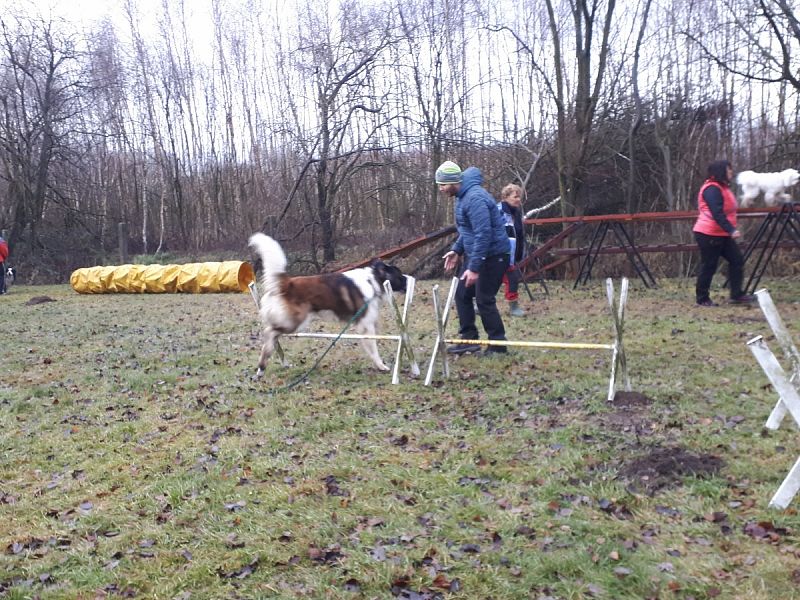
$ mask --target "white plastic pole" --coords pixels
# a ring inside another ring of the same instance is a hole
[[[791,367],[792,375],[792,379],[796,381],[800,378],[800,353],[793,342],[791,336],[780,315],[767,289],[761,289],[755,292],[759,305],[769,324]]]
[[[800,457],[798,459],[770,501],[769,506],[783,509],[787,508],[800,488]]]
[[[796,423],[800,424],[800,394],[787,378],[783,369],[764,341],[761,335],[746,342],[748,346],[780,397],[779,401],[792,416]],[[781,422],[768,421],[766,426],[771,429],[776,429]]]
[[[623,379],[626,391],[631,391],[631,386],[627,369],[626,357],[623,342],[624,321],[629,282],[627,278],[623,278],[621,282],[619,304],[617,304],[612,278],[607,278],[606,283],[606,290],[614,327],[615,339],[612,349],[611,368],[607,401],[611,402],[616,392],[618,375]]]
[[[449,310],[455,296],[459,279],[454,277],[452,279],[446,302],[443,311],[439,305],[438,284],[434,285],[432,292],[432,296],[434,307],[435,322],[437,327],[437,334],[424,384],[427,386],[431,384],[432,378],[437,356],[441,354],[443,377],[449,378],[449,368],[446,351],[445,340],[445,333],[449,317]]]
[[[800,383],[800,354],[795,346],[787,329],[767,289],[761,289],[755,292],[760,307],[778,342],[791,366],[792,373],[789,379],[797,388]],[[786,412],[786,407],[779,399],[768,418],[766,426],[770,429],[777,429],[785,416]]]

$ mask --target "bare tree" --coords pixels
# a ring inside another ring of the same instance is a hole
[[[326,21],[309,2],[306,6],[301,22],[300,43],[295,64],[307,74],[312,98],[309,108],[314,110],[315,131],[301,140],[313,182],[315,201],[314,208],[318,219],[324,262],[335,260],[337,225],[338,196],[344,184],[361,165],[360,160],[365,151],[379,149],[376,136],[381,123],[380,117],[384,98],[372,95],[370,83],[376,62],[390,41],[386,20],[378,10],[359,7],[351,0],[347,0],[340,8],[334,22]]]
[[[413,103],[411,109],[400,118],[413,127],[405,142],[416,147],[418,139],[428,159],[420,170],[423,174],[422,181],[426,182],[425,209],[426,221],[433,226],[442,224],[450,215],[449,206],[439,200],[437,187],[431,183],[431,176],[444,159],[449,148],[460,144],[462,137],[457,132],[463,124],[463,119],[458,119],[459,109],[465,103],[468,87],[463,78],[470,68],[462,55],[466,41],[463,36],[465,18],[461,8],[453,4],[422,0],[415,2],[396,2],[402,38],[396,47],[398,85],[409,88]]]
[[[632,93],[634,104],[634,111],[628,132],[628,160],[629,164],[628,175],[628,184],[626,194],[627,213],[634,212],[634,191],[636,170],[635,135],[642,122],[643,116],[642,100],[639,88],[639,64],[642,44],[646,30],[652,0],[645,0],[641,15],[638,19],[640,23],[639,31],[635,44],[633,60],[631,71]]]
[[[704,50],[705,54],[723,68],[741,77],[765,83],[786,82],[800,92],[800,77],[798,73],[796,56],[800,49],[800,25],[793,6],[786,0],[759,0],[755,2],[744,0],[723,0],[722,9],[732,16],[738,38],[733,44],[727,44],[727,38],[720,40],[707,40],[687,29],[683,33]],[[759,57],[759,61],[748,60],[747,56],[754,48]],[[715,45],[714,41],[723,42]]]
[[[35,19],[17,20],[1,19],[3,56],[0,65],[0,142],[3,178],[8,182],[8,199],[12,218],[10,238],[13,243],[24,238],[33,253],[40,247],[39,230],[49,202],[57,200],[59,195],[53,194],[51,169],[54,161],[67,160],[70,120],[80,107],[80,97],[86,86],[80,66],[75,37],[66,33],[55,22]]]
[[[557,140],[557,153],[559,169],[559,187],[562,200],[562,214],[567,217],[573,210],[581,212],[579,193],[587,174],[586,167],[594,118],[606,70],[609,47],[608,41],[616,4],[615,0],[570,0],[569,6],[572,19],[571,35],[574,46],[573,52],[575,84],[573,96],[568,97],[567,70],[571,70],[563,51],[564,43],[568,40],[552,0],[546,0],[552,38],[555,67],[555,99],[558,125]],[[601,38],[599,42],[594,37],[599,32]],[[596,52],[596,65],[591,61]]]

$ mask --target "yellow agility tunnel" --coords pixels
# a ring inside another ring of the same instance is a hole
[[[131,264],[115,266],[99,266],[76,269],[71,275],[70,284],[76,292],[84,294],[117,293],[207,293],[240,292],[248,291],[248,286],[255,278],[253,268],[248,262],[238,261],[192,263],[180,265],[143,265]]]

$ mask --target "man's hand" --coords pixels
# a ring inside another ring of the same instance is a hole
[[[460,257],[457,253],[453,251],[448,251],[443,257],[445,262],[444,265],[445,271],[451,271],[457,267]]]
[[[737,229],[731,234],[732,239],[740,239],[742,236],[741,232]]]
[[[478,279],[479,274],[470,270],[465,270],[460,279],[465,282],[465,287],[470,287],[475,284]]]

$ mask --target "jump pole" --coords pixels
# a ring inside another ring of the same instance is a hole
[[[769,349],[761,336],[748,340],[747,345],[759,363],[780,397],[779,404],[785,412],[790,412],[796,424],[800,424],[800,395],[795,387],[788,379],[774,355]],[[800,488],[800,459],[799,457],[770,501],[769,505],[783,509],[787,507]],[[777,428],[778,424],[773,423],[771,428]]]
[[[800,385],[800,353],[793,342],[791,336],[780,315],[767,289],[763,288],[755,292],[759,305],[775,337],[783,351],[785,357],[791,368],[790,382],[794,382],[795,386]],[[770,429],[774,430],[778,428],[787,411],[785,405],[779,399],[769,417],[765,426]]]
[[[486,346],[505,346],[527,348],[576,350],[608,350],[612,352],[609,386],[607,400],[612,401],[617,388],[618,374],[622,376],[626,390],[631,391],[624,348],[622,341],[624,325],[624,314],[628,292],[628,278],[622,278],[619,302],[615,299],[613,281],[609,278],[606,282],[607,295],[614,322],[615,339],[612,344],[502,340],[472,340],[457,338],[445,338],[445,332],[451,305],[454,299],[459,280],[453,277],[443,313],[440,309],[438,294],[439,286],[435,284],[432,293],[435,317],[438,333],[434,345],[425,382],[426,387],[431,384],[437,357],[441,357],[443,378],[449,378],[449,366],[447,358],[446,344],[478,344]]]
[[[404,275],[407,281],[404,304],[402,314],[396,304],[390,282],[384,282],[385,297],[392,308],[392,312],[399,330],[398,334],[381,335],[313,332],[300,332],[284,335],[284,337],[356,340],[370,339],[396,342],[398,346],[392,371],[392,384],[400,384],[399,374],[402,358],[405,353],[409,363],[412,375],[416,377],[420,375],[420,370],[414,354],[408,333],[408,321],[410,308],[413,298],[416,280],[411,275]],[[256,282],[251,282],[248,287],[258,310],[260,305]],[[276,339],[275,344],[275,351],[284,366],[288,366],[282,347]]]
[[[800,426],[800,355],[767,290],[762,289],[755,292],[758,302],[791,368],[789,376],[767,345],[762,336],[758,336],[746,342],[748,347],[777,393],[779,397],[765,424],[766,428],[773,430],[778,429],[787,413],[791,415],[796,426]],[[768,506],[786,509],[800,489],[800,459],[799,457],[770,501]]]

